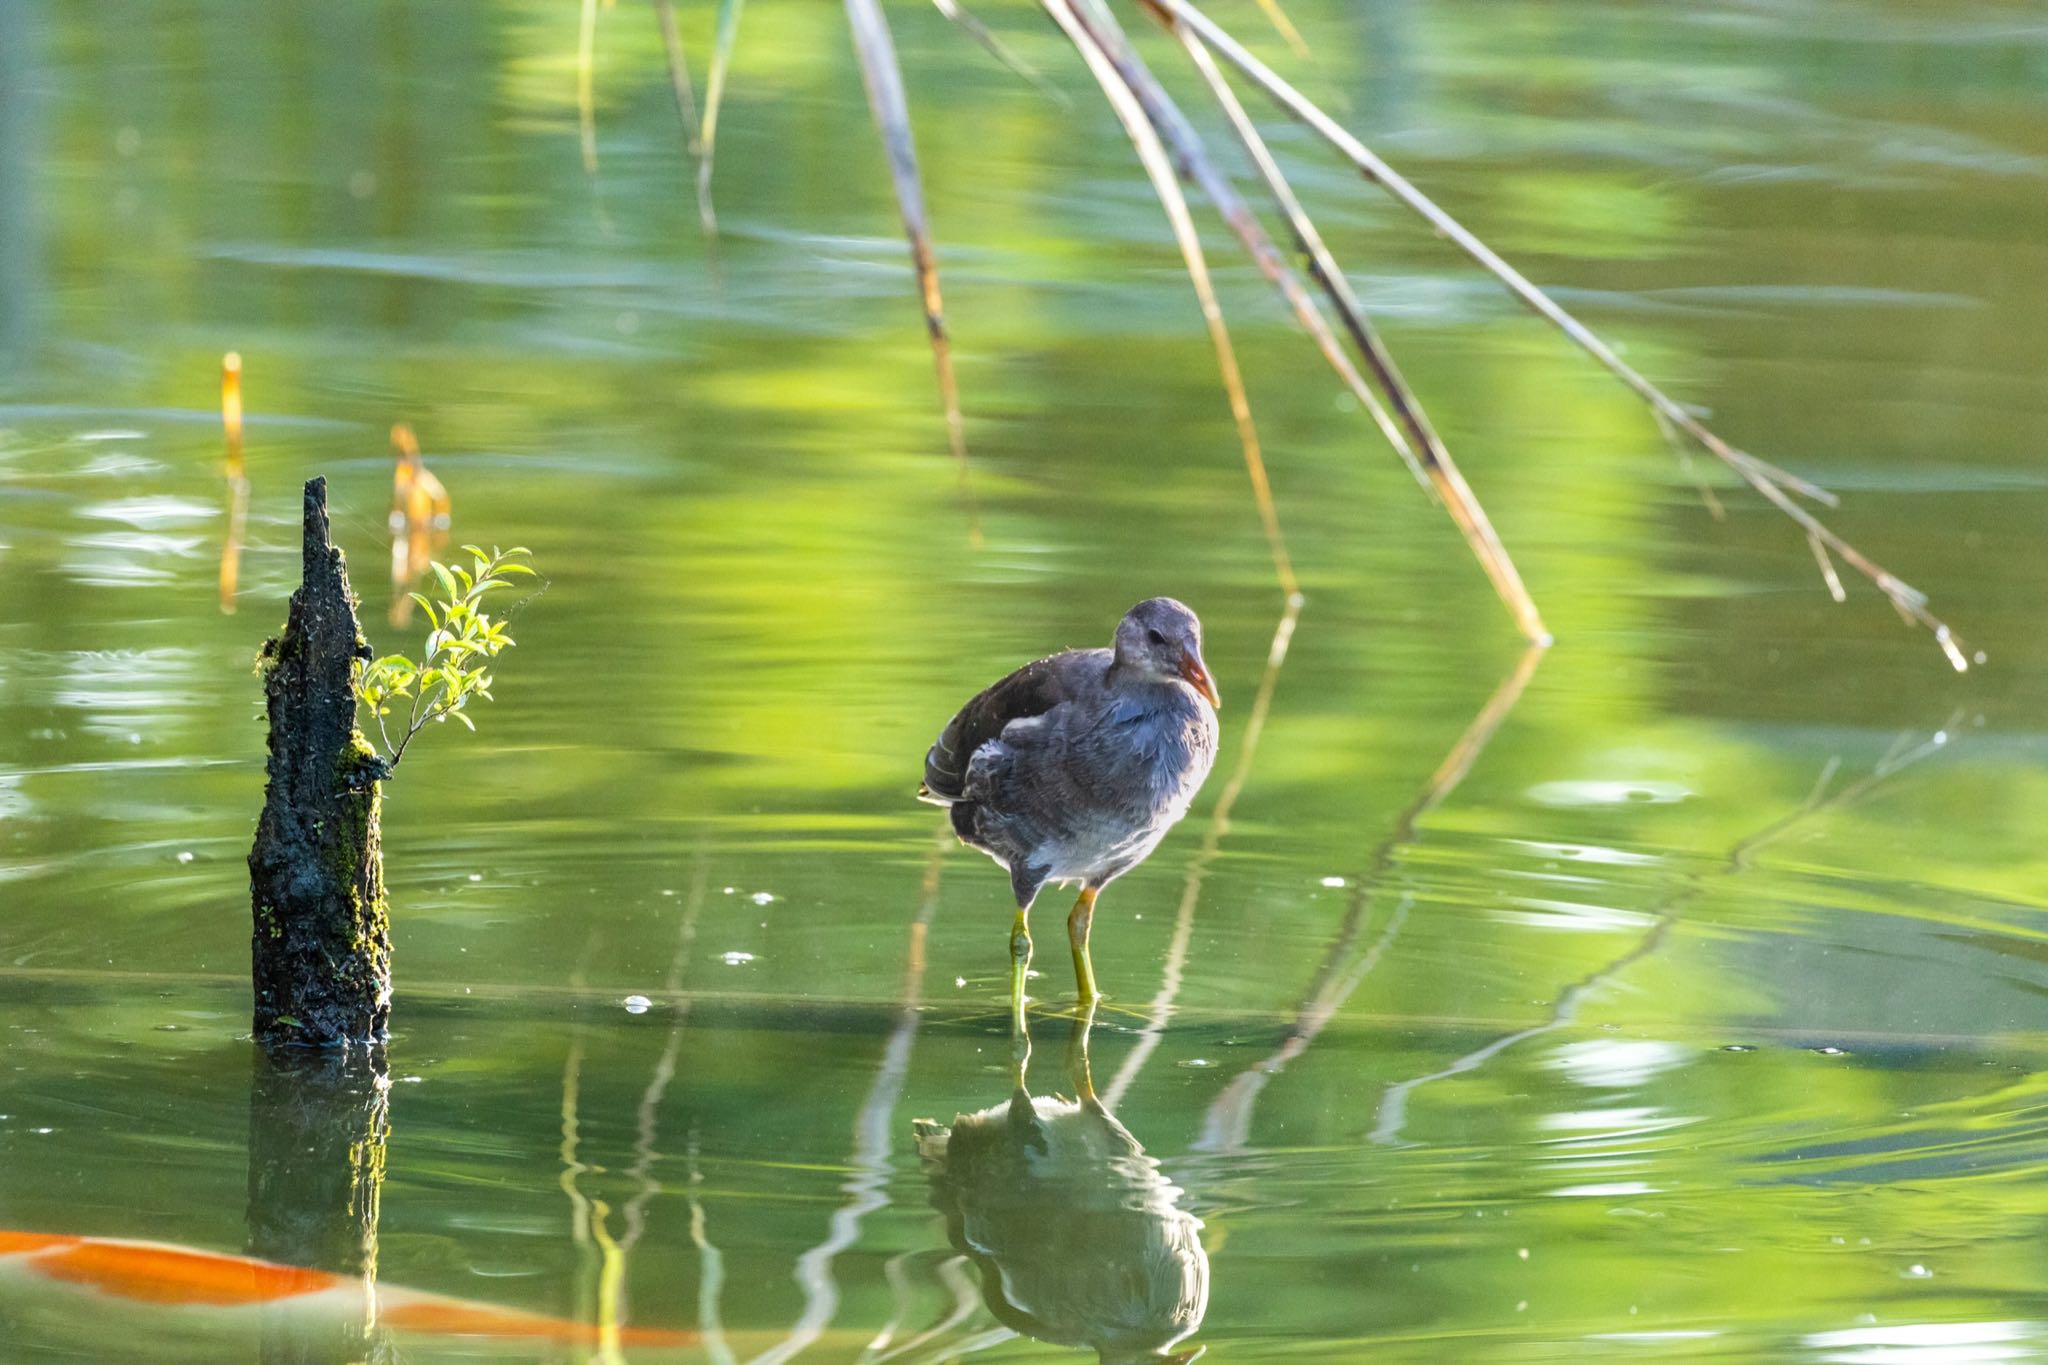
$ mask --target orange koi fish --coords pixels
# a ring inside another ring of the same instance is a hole
[[[0,1230],[0,1273],[22,1274],[141,1305],[231,1309],[265,1306],[303,1305],[309,1314],[360,1307],[364,1284],[358,1279],[241,1256],[137,1240]],[[377,1322],[397,1331],[446,1336],[471,1336],[568,1344],[614,1343],[628,1347],[688,1347],[699,1341],[696,1332],[634,1327],[608,1328],[379,1284]]]

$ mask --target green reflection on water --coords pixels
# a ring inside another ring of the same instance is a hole
[[[996,1331],[919,1170],[910,1125],[1004,1102],[1004,879],[974,856],[932,858],[934,814],[910,800],[922,749],[962,697],[1047,648],[1096,644],[1135,597],[1170,590],[1204,614],[1232,769],[1280,605],[1199,321],[1146,189],[1084,83],[1023,4],[982,8],[1076,98],[1071,112],[1015,81],[914,5],[895,15],[941,249],[987,548],[970,552],[887,187],[835,6],[751,6],[722,125],[718,268],[702,247],[651,13],[629,5],[600,15],[597,180],[580,171],[571,72],[577,6],[160,5],[146,22],[0,2],[0,1225],[247,1247],[246,848],[261,781],[253,653],[295,577],[298,481],[326,472],[361,586],[380,580],[389,423],[413,423],[470,539],[532,545],[548,570],[481,736],[434,735],[386,802],[400,982],[379,1274],[394,1284],[588,1320],[605,1272],[563,1189],[563,1077],[576,1065],[577,1197],[609,1207],[632,1322],[721,1328],[736,1359],[815,1327],[817,1358],[956,1351],[1059,1356]],[[1247,269],[1221,275],[1308,604],[1227,830],[1209,824],[1224,776],[1155,859],[1105,896],[1094,956],[1112,1005],[1094,1031],[1095,1077],[1200,1220],[1213,1276],[1200,1342],[1225,1359],[1874,1359],[1920,1342],[2038,1354],[2044,965],[2039,523],[2048,112],[2038,41],[2000,4],[1650,11],[1607,5],[1293,5],[1318,54],[1303,79],[1408,172],[1734,439],[1843,491],[1842,531],[1930,592],[1992,664],[1961,680],[1867,593],[1832,607],[1788,527],[1736,494],[1713,523],[1633,402],[1284,129],[1274,137],[1494,516],[1561,642],[1461,752],[1517,658],[1506,619],[1454,534],[1328,383]],[[186,1359],[230,1330],[7,1289],[0,1340],[139,1359]],[[246,356],[252,498],[238,615],[214,604],[223,498],[213,376],[226,348]],[[423,1339],[406,1358],[468,1358],[484,1346]],[[689,11],[683,37],[701,60],[711,15]]]

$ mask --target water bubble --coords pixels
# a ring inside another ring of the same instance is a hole
[[[729,966],[739,966],[756,960],[755,955],[747,952],[734,950],[722,953],[722,961]]]
[[[1347,885],[1346,879],[1340,876],[1325,876],[1319,882],[1324,888],[1341,889]]]
[[[1756,1045],[1732,1043],[1720,1047],[1721,1051],[1729,1053],[1751,1053],[1757,1051]]]
[[[735,894],[737,888],[729,885],[722,888],[722,894],[729,895]]]
[[[756,905],[764,906],[773,902],[776,898],[772,893],[765,891],[759,891],[752,894],[749,898]]]
[[[1901,1276],[1905,1278],[1918,1279],[1932,1278],[1932,1271],[1923,1264],[1915,1263],[1904,1270]]]
[[[1818,1055],[1827,1056],[1837,1056],[1846,1055],[1843,1049],[1828,1044],[1810,1049]]]
[[[651,1008],[652,1002],[647,996],[640,994],[631,994],[624,998],[622,1004],[627,1012],[635,1015],[644,1014]]]
[[[467,875],[467,880],[472,883],[480,883],[483,879],[483,874],[474,872]]]
[[[1205,1069],[1214,1067],[1216,1063],[1210,1059],[1197,1057],[1183,1060],[1176,1064],[1180,1067],[1186,1069]]]
[[[967,984],[967,979],[961,976],[956,976],[955,983],[956,988],[965,988]]]
[[[176,861],[181,864],[189,864],[194,861],[196,855],[191,850],[182,850],[176,854]]]

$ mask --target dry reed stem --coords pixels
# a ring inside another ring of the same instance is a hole
[[[1269,22],[1280,35],[1283,40],[1298,57],[1307,58],[1312,55],[1308,44],[1277,0],[1257,0],[1257,4]]]
[[[845,6],[871,112],[883,141],[909,245],[946,422],[950,447],[957,466],[961,492],[967,508],[970,542],[977,547],[983,542],[969,478],[963,421],[957,383],[904,88],[891,32],[877,0],[845,0]]]
[[[713,48],[707,77],[701,132],[700,154],[697,169],[697,197],[701,227],[706,238],[715,243],[719,231],[711,193],[718,125],[727,74],[744,0],[719,0]]]
[[[393,627],[403,627],[411,621],[413,605],[410,586],[425,573],[435,551],[447,541],[453,506],[443,483],[425,466],[416,436],[408,423],[398,422],[391,427],[390,438],[394,456],[393,493],[387,522],[392,536],[390,557],[391,601],[387,616]]]
[[[1794,494],[1834,507],[1834,497],[1815,485],[1724,441],[1627,363],[1591,331],[1237,41],[1188,0],[1144,0],[1192,29],[1203,43],[1225,58],[1293,117],[1304,123],[1352,163],[1368,180],[1384,188],[1505,285],[1522,303],[1551,323],[1629,387],[1659,415],[1721,461],[1811,537],[1853,567],[1883,593],[1904,619],[1929,629],[1953,666],[1964,672],[1969,663],[1951,629],[1926,609],[1926,595],[1902,581],[1846,542],[1793,499]]]
[[[1319,281],[1345,324],[1355,330],[1363,324],[1363,309],[1352,296],[1347,280],[1337,268],[1322,238],[1292,190],[1264,142],[1208,52],[1185,28],[1154,11],[1155,16],[1176,36],[1222,108],[1290,225],[1298,246],[1316,267],[1311,276]],[[1355,391],[1375,423],[1420,484],[1434,496],[1435,490],[1407,438],[1396,425],[1376,393],[1362,384]]]
[[[1404,437],[1389,437],[1397,452],[1441,499],[1524,634],[1533,643],[1548,643],[1549,637],[1507,551],[1410,386],[1406,382],[1340,268],[1208,50],[1184,27],[1160,10],[1147,8],[1177,37],[1231,123],[1290,226],[1300,250],[1312,261],[1310,275],[1321,287],[1404,428]],[[1375,403],[1372,413],[1385,432],[1388,420]]]
[[[700,134],[694,92],[675,15],[674,0],[654,0],[658,24],[663,43],[665,61],[680,121],[685,134],[686,150],[694,158],[701,154]]]
[[[1262,272],[1286,297],[1331,364],[1355,391],[1365,385],[1343,352],[1317,306],[1231,181],[1215,167],[1195,130],[1140,59],[1102,0],[1043,0],[1049,9],[1056,3],[1069,11],[1114,67],[1175,157],[1178,169],[1209,197]],[[1546,643],[1550,638],[1539,613],[1480,504],[1446,455],[1442,464],[1430,469],[1432,480],[1468,543],[1528,640]]]
[[[598,169],[594,100],[594,53],[597,12],[597,0],[581,0],[576,67],[576,94],[582,164],[586,174],[595,175]]]
[[[1193,220],[1165,149],[1140,104],[1094,37],[1080,24],[1066,0],[1045,0],[1046,7],[1080,52],[1127,133],[1163,207],[1209,332],[1259,512],[1283,593],[1293,598],[1300,588],[1287,551],[1241,373]]]
[[[934,0],[934,6],[943,16],[960,27],[974,41],[1009,70],[1064,106],[1070,103],[1064,92],[1047,82],[1040,72],[1005,43],[979,19],[953,0]]]
[[[245,470],[243,436],[242,360],[238,352],[224,353],[221,365],[221,401],[225,446],[225,473],[228,497],[227,527],[223,542],[218,587],[220,609],[225,614],[233,614],[237,608],[240,559],[244,541],[250,488]]]

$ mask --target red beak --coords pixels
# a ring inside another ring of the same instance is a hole
[[[1183,652],[1179,665],[1180,676],[1192,686],[1215,708],[1220,709],[1220,698],[1215,685],[1198,654],[1191,649]]]

